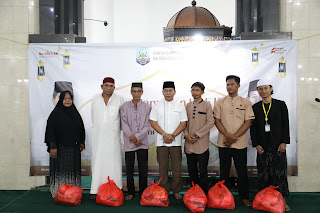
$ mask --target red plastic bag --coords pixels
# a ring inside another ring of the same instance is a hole
[[[110,206],[116,207],[120,206],[124,204],[124,195],[121,189],[117,186],[113,180],[110,180],[109,175],[108,177],[108,182],[103,184],[99,187],[98,193],[96,199],[96,203],[105,205]]]
[[[189,189],[186,193],[183,198],[183,200],[186,206],[193,212],[204,212],[205,208],[207,204],[207,199],[206,195],[199,185],[194,185],[193,181],[192,183],[193,187]]]
[[[233,210],[235,207],[235,203],[233,195],[232,195],[228,189],[224,184],[225,181],[223,180],[224,181],[220,181],[213,186],[208,192],[208,200],[207,207],[209,208],[222,209]]]
[[[283,213],[285,210],[284,200],[283,197],[280,192],[277,191],[276,188],[279,188],[279,186],[276,187],[271,185],[270,186],[262,190],[256,195],[254,200],[253,202],[253,206],[252,206],[254,209],[261,210],[274,213]]]
[[[77,206],[81,204],[82,192],[83,190],[79,187],[71,185],[65,184],[61,186],[60,186],[56,192],[55,195],[54,199],[56,203],[58,203],[68,205]]]
[[[166,207],[169,205],[169,201],[167,192],[163,187],[159,186],[159,184],[162,180],[162,178],[161,177],[157,183],[149,182],[153,185],[145,189],[141,196],[141,199],[140,204],[143,206],[153,206]]]

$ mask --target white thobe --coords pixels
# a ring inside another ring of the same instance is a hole
[[[107,182],[108,175],[112,181],[113,180],[120,189],[122,188],[122,168],[121,153],[120,130],[120,109],[125,100],[119,95],[113,93],[109,100],[107,105],[105,104],[104,99],[101,94],[95,95],[92,99],[91,103],[93,128],[92,147],[92,159],[91,163],[92,173],[92,178],[91,189],[90,194],[97,194],[99,187],[103,184]]]

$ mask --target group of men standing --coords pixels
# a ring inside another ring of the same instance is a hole
[[[157,160],[159,164],[159,170],[162,180],[161,184],[169,193],[171,189],[175,198],[180,199],[181,180],[182,142],[185,138],[184,152],[186,153],[188,170],[191,181],[198,185],[207,193],[208,174],[207,170],[209,158],[209,145],[210,131],[215,124],[219,132],[218,141],[220,164],[220,178],[225,181],[226,186],[230,188],[229,174],[233,158],[238,177],[239,195],[244,205],[249,206],[253,205],[249,200],[249,186],[247,172],[247,151],[248,141],[246,132],[250,129],[252,143],[258,153],[257,159],[259,190],[271,185],[279,186],[279,190],[284,197],[288,196],[286,144],[290,144],[288,111],[285,102],[271,98],[273,84],[265,80],[260,80],[257,84],[257,89],[262,100],[252,106],[250,101],[237,95],[240,84],[240,78],[233,75],[226,77],[227,96],[218,100],[215,104],[213,111],[210,103],[202,99],[206,87],[201,82],[195,82],[191,87],[192,101],[185,106],[179,101],[173,99],[176,93],[174,82],[170,81],[164,82],[162,91],[164,98],[151,106],[141,100],[143,89],[142,83],[132,83],[131,91],[132,101],[125,103],[122,97],[114,93],[115,85],[114,79],[109,77],[104,79],[101,86],[103,93],[95,96],[92,100],[93,137],[92,148],[92,182],[91,189],[92,199],[97,193],[98,189],[105,181],[107,176],[114,180],[118,187],[122,189],[122,172],[120,134],[121,127],[123,132],[128,194],[127,200],[132,199],[135,194],[133,176],[135,155],[138,161],[140,195],[147,186],[148,160],[148,142],[147,135],[150,125],[156,132]],[[168,173],[169,167],[171,161],[172,177],[171,188]],[[286,210],[290,210],[289,206],[285,202]]]

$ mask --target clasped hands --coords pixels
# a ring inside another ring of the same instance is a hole
[[[168,134],[166,133],[163,135],[164,143],[169,144],[173,142],[175,138],[175,135],[173,134]]]
[[[195,135],[186,135],[185,138],[189,143],[193,144],[197,142],[197,137],[196,139]]]
[[[229,133],[225,135],[225,139],[224,144],[226,147],[232,147],[230,146],[238,140],[238,138],[235,134],[231,134]]]
[[[281,152],[285,152],[286,150],[286,143],[281,143],[279,146],[277,151]],[[264,153],[264,150],[261,145],[257,145],[256,147],[257,151],[260,155]]]
[[[133,143],[135,143],[133,144],[137,147],[141,145],[142,145],[142,141],[140,140],[139,142],[138,139],[134,136],[136,135],[132,135],[129,137],[129,141]]]
[[[50,157],[53,158],[57,158],[57,149],[50,149]],[[84,149],[85,151],[85,144],[80,144],[80,151],[81,153]]]

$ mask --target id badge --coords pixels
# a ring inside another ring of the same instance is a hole
[[[270,132],[270,125],[269,124],[265,124],[265,132]]]

